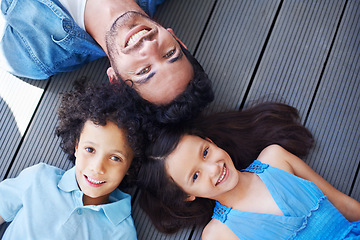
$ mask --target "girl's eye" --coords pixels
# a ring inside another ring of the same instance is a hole
[[[85,148],[86,151],[90,153],[92,153],[96,150],[92,149],[94,148],[89,147]]]
[[[177,49],[173,49],[171,50],[163,56],[165,57],[163,58],[169,58],[175,54],[176,50]]]
[[[143,68],[139,73],[138,71],[137,75],[143,75],[149,72],[150,70],[150,66]]]
[[[195,182],[199,175],[199,174],[197,171],[193,176],[193,177],[192,181]]]
[[[122,161],[122,159],[116,156],[113,156],[110,158],[114,161]]]
[[[209,150],[208,146],[203,152],[203,157],[205,158],[207,155]]]

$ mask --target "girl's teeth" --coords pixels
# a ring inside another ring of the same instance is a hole
[[[148,32],[149,32],[149,31],[145,29],[143,30],[142,30],[138,32],[131,36],[126,45],[127,46],[132,44],[137,41],[140,37],[144,35]]]
[[[224,166],[222,174],[217,182],[218,183],[220,183],[223,179],[226,173],[226,167]]]

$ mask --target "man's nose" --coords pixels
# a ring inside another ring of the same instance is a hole
[[[159,44],[157,40],[155,39],[144,39],[142,45],[143,45],[139,52],[140,55],[144,57],[149,57],[149,56],[157,58],[160,56]]]

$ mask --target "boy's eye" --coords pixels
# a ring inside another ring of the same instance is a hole
[[[207,156],[209,148],[207,147],[203,152],[203,157],[205,158]]]
[[[143,75],[149,72],[150,70],[150,66],[149,66],[147,67],[146,67],[142,69],[140,69],[142,70],[138,72],[137,75]]]
[[[197,171],[193,176],[193,177],[192,181],[195,182],[199,175],[199,174]]]
[[[122,161],[122,159],[116,156],[113,156],[110,158],[114,161]]]
[[[86,151],[90,153],[92,153],[96,150],[92,149],[94,148],[89,147],[85,148]]]
[[[169,58],[175,54],[176,50],[177,49],[173,49],[171,50],[164,55],[164,58]]]

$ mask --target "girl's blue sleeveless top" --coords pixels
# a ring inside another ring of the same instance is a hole
[[[224,223],[242,240],[250,239],[255,240],[274,239],[278,240],[283,239],[310,239],[314,240],[319,239],[360,239],[360,221],[351,223],[335,208],[317,186],[311,182],[295,176],[287,172],[260,162],[256,159],[250,166],[242,171],[252,172],[257,174],[265,184],[284,216],[278,215],[258,213],[239,211],[223,205],[217,202],[214,209],[213,218],[217,219]]]

